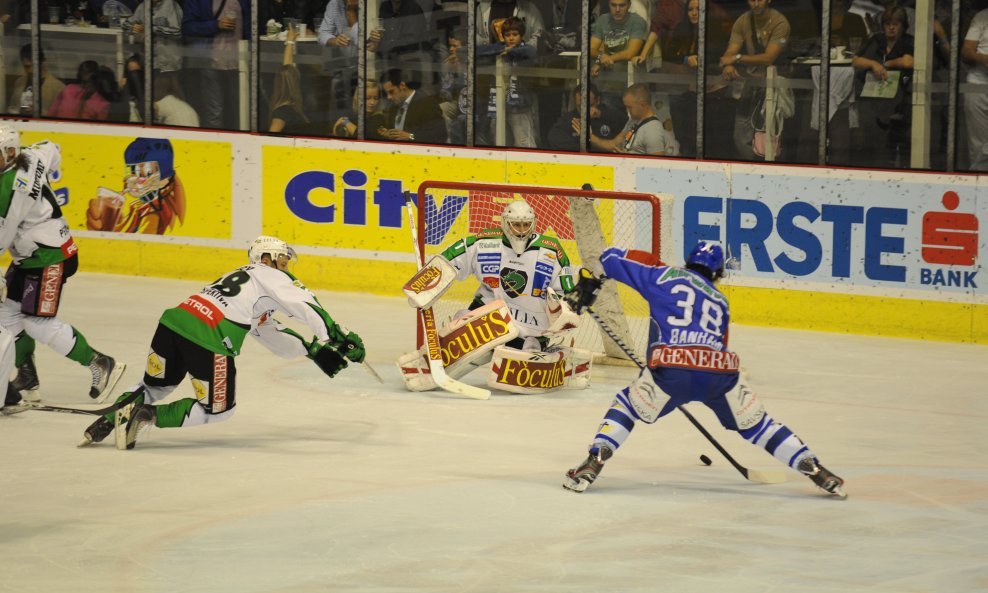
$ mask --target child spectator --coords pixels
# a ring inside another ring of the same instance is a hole
[[[525,78],[512,74],[508,78],[507,98],[505,107],[507,127],[513,139],[513,147],[533,148],[537,147],[534,102],[534,92]],[[509,17],[504,21],[501,31],[505,41],[479,46],[476,51],[478,56],[497,55],[507,63],[510,71],[516,68],[529,66],[537,53],[536,47],[523,42],[527,26],[521,18]],[[490,89],[490,98],[488,112],[491,118],[491,125],[495,126],[497,117],[496,86]]]

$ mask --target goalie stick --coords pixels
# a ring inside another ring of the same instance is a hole
[[[489,399],[491,394],[489,390],[484,389],[463,383],[450,377],[446,374],[442,359],[434,312],[431,306],[420,310],[428,353],[427,359],[432,380],[440,389],[474,399],[484,400]],[[425,264],[424,252],[419,246],[417,225],[413,212],[413,201],[411,197],[411,192],[405,191],[405,197],[409,222],[418,268],[421,269]]]
[[[86,415],[102,416],[114,412],[120,408],[134,402],[138,397],[143,395],[143,390],[136,390],[126,398],[111,405],[101,408],[89,409],[44,405],[31,405],[25,406],[23,411],[39,411]]]
[[[748,480],[757,483],[772,484],[786,482],[785,472],[770,470],[754,470],[745,467],[735,460],[730,454],[705,428],[691,413],[682,406],[677,406],[678,410],[683,413],[686,417],[697,429],[724,457],[736,470]],[[645,370],[645,366],[631,350],[628,346],[590,306],[585,309],[601,328],[641,370]]]

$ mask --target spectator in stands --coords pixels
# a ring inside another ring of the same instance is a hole
[[[267,24],[269,20],[274,20],[275,22],[283,24],[287,19],[294,19],[300,22],[305,22],[306,3],[302,0],[258,0],[258,20],[257,27],[259,37],[267,34]]]
[[[579,86],[573,90],[573,99],[574,109],[565,113],[557,120],[548,133],[548,147],[554,150],[579,152],[581,147],[579,143],[582,90]],[[589,121],[589,133],[605,140],[611,140],[621,131],[627,119],[622,113],[613,109],[602,102],[597,87],[591,83],[588,90],[589,104],[587,113]]]
[[[143,57],[139,54],[133,54],[127,60],[125,65],[124,76],[119,82],[119,90],[123,100],[128,104],[129,122],[134,123],[144,123],[144,78],[145,74]]]
[[[22,46],[20,50],[20,59],[24,72],[14,82],[8,103],[8,113],[31,117],[33,114],[33,98],[34,94],[32,86],[33,76],[33,69],[32,48],[30,43]],[[45,113],[65,86],[63,82],[49,73],[43,51],[39,47],[39,58],[41,62],[41,112]]]
[[[509,72],[505,103],[502,111],[496,103],[496,88],[491,88],[489,94],[488,112],[491,126],[495,126],[498,117],[506,116],[506,123],[512,139],[512,146],[526,148],[535,148],[538,144],[536,121],[534,107],[534,92],[531,87],[530,78],[510,73],[515,68],[530,67],[536,55],[537,51],[535,47],[524,42],[526,27],[524,21],[517,17],[507,17],[500,30],[505,41],[478,46],[475,51],[477,56],[496,55],[506,62]]]
[[[44,114],[49,117],[62,118],[105,119],[108,109],[108,102],[95,92],[89,81],[99,68],[99,64],[93,60],[84,60],[78,65],[77,70],[76,82],[67,84],[57,96]]]
[[[152,72],[155,76],[162,72],[179,72],[182,67],[182,28],[183,10],[177,0],[152,0],[153,64]],[[135,43],[143,44],[146,29],[144,21],[144,2],[136,7],[133,15],[124,24],[133,34]]]
[[[162,75],[157,78],[153,86],[154,98],[153,108],[154,114],[154,123],[170,126],[191,127],[197,128],[200,124],[198,115],[193,107],[185,101],[184,93],[177,77],[169,75]]]
[[[383,30],[378,48],[378,57],[383,58],[389,67],[400,67],[403,62],[420,60],[419,51],[425,49],[430,49],[425,42],[429,33],[428,23],[421,8],[415,0],[384,0],[380,5],[378,14],[380,26]]]
[[[318,44],[329,47],[339,48],[343,55],[356,61],[357,39],[359,32],[359,0],[329,0],[318,31]],[[373,26],[367,41],[367,50],[376,51],[382,37],[382,30]]]
[[[366,114],[365,131],[365,138],[369,140],[384,140],[378,130],[386,128],[387,122],[386,116],[381,107],[381,86],[375,81],[368,79],[365,83],[365,93],[364,106]],[[337,137],[356,138],[358,129],[358,97],[355,92],[352,101],[352,109],[338,117],[333,124],[332,135]]]
[[[830,35],[830,46],[834,48],[842,46],[855,53],[860,47],[861,43],[868,38],[867,26],[862,16],[848,11],[847,6],[848,0],[831,0]]]
[[[746,79],[765,79],[767,67],[775,65],[789,40],[790,25],[786,17],[770,6],[772,0],[747,0],[750,10],[742,14],[734,23],[728,45],[719,62],[723,78],[728,83],[742,82]],[[765,85],[745,84],[736,110],[733,137],[737,157],[744,160],[755,159],[752,143],[755,132],[752,122],[752,114],[755,109],[760,109],[765,93]]]
[[[901,6],[906,14],[906,21],[908,26],[908,30],[912,30],[915,20],[915,12],[911,5],[916,4],[912,1],[892,0],[851,0],[851,5],[850,12],[862,15],[865,21],[869,36],[883,32],[882,21],[882,15],[886,10],[895,6]],[[905,5],[910,3],[910,7]]]
[[[379,129],[379,134],[384,138],[390,140],[438,144],[444,143],[446,138],[446,129],[437,97],[428,95],[421,91],[419,81],[406,71],[399,69],[390,69],[381,76],[382,88],[391,104],[387,117],[388,125]]]
[[[900,168],[908,165],[911,130],[910,80],[913,67],[913,37],[907,33],[908,23],[906,11],[901,6],[892,6],[883,13],[881,19],[883,31],[872,36],[853,58],[852,66],[855,70],[855,89],[863,134],[866,139],[884,138],[884,141],[867,144],[854,159],[856,163],[870,166]],[[869,79],[874,82],[892,85],[895,96],[891,98],[878,98],[861,95]],[[898,72],[898,80],[893,77],[889,83],[889,71]]]
[[[113,70],[105,66],[100,66],[96,72],[90,77],[89,82],[95,92],[108,102],[108,108],[105,117],[97,118],[115,122],[131,122],[131,105],[120,88],[120,82]]]
[[[970,91],[963,94],[963,103],[966,120],[966,131],[971,171],[988,171],[988,92],[983,91],[977,92]],[[988,9],[984,9],[975,14],[966,33],[961,50],[961,58],[969,64],[966,80],[968,84],[984,85],[988,84]]]
[[[544,28],[544,21],[541,13],[534,3],[529,0],[479,0],[477,4],[476,26],[477,30],[476,45],[485,45],[504,41],[502,29],[505,20],[510,17],[516,17],[525,22],[527,35],[523,40],[528,44],[537,46],[539,36]]]
[[[294,51],[298,33],[297,28],[289,28],[286,32],[286,38],[283,54],[283,65],[280,71],[276,74],[269,108],[270,116],[269,132],[290,135],[301,135],[308,132],[309,119],[304,112],[300,73],[294,62]]]
[[[672,131],[672,121],[659,121],[654,111],[649,90],[645,84],[637,83],[627,88],[623,95],[623,102],[628,114],[628,120],[619,134],[609,140],[592,133],[590,139],[591,146],[598,151],[641,155],[674,156],[679,155],[679,146]]]
[[[609,0],[609,13],[599,16],[592,29],[590,44],[590,58],[593,62],[590,75],[596,77],[604,70],[612,69],[616,66],[623,67],[640,55],[648,34],[648,24],[643,18],[630,12],[630,0]],[[608,88],[625,88],[626,82],[618,85],[602,85],[601,89],[606,92]]]
[[[465,143],[465,112],[461,118],[460,96],[467,84],[467,49],[466,45],[467,33],[467,27],[455,27],[448,29],[446,43],[440,50],[442,65],[440,77],[440,105],[447,128],[448,142],[454,142],[453,138],[457,137],[459,141],[454,143]],[[464,130],[455,129],[462,125]]]
[[[326,66],[331,82],[330,98],[331,106],[330,111],[339,111],[347,109],[350,100],[356,90],[358,57],[357,52],[360,21],[359,0],[329,0],[318,31],[319,45],[329,47],[334,56]],[[376,26],[372,26],[365,47],[370,53],[377,50],[382,37],[383,30]]]
[[[90,61],[83,61],[79,66],[77,73],[80,83],[67,85],[53,103],[46,114],[51,117],[95,120],[130,121],[129,105],[124,101],[119,89],[119,84],[113,71]]]
[[[202,104],[199,110],[203,126],[211,128],[240,129],[240,104],[238,75],[239,63],[239,41],[250,38],[251,26],[250,20],[251,10],[249,0],[185,0],[182,24],[182,31],[190,57],[200,63],[194,68],[196,74],[194,84]]]
[[[654,47],[658,46],[662,52],[662,61],[669,59],[664,51],[668,41],[674,33],[686,20],[684,16],[689,10],[688,6],[689,2],[684,2],[680,0],[658,0],[654,6],[649,26],[648,34],[641,52],[634,61],[639,64],[645,62],[650,56]]]
[[[637,64],[646,64],[656,43],[661,49],[663,73],[677,75],[682,79],[682,83],[668,90],[670,115],[675,127],[675,135],[680,143],[680,155],[695,156],[696,144],[696,71],[698,67],[699,23],[699,0],[688,0],[684,6],[680,6],[677,0],[662,0],[656,6],[649,35],[641,52],[633,61]],[[707,31],[710,36],[727,42],[725,23],[729,23],[726,12],[713,2],[707,2]],[[725,94],[726,83],[708,82],[706,102],[711,106]],[[680,9],[681,13],[676,19],[670,14],[661,17],[662,11],[671,12],[674,8]],[[720,93],[716,98],[713,93]]]
[[[561,37],[565,36],[572,41],[564,41],[563,46],[556,49],[553,53],[560,51],[578,51],[580,43],[579,34],[582,28],[582,2],[578,0],[540,0],[536,5],[543,18],[546,27],[542,35],[554,36],[554,41],[558,43]],[[597,7],[597,0],[590,0],[588,8],[590,12],[590,26],[594,24],[598,12]],[[540,37],[540,42],[545,40]]]

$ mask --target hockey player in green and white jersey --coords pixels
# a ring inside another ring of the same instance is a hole
[[[286,269],[297,256],[287,243],[274,237],[261,236],[254,240],[248,251],[249,263],[226,274],[162,315],[152,340],[143,381],[116,399],[120,401],[140,391],[137,401],[99,419],[86,429],[81,446],[101,442],[116,428],[116,444],[119,449],[133,449],[139,432],[145,427],[174,428],[221,422],[233,416],[236,404],[236,361],[248,333],[257,339],[275,354],[284,358],[309,357],[331,378],[347,366],[347,360],[361,364],[365,357],[364,346],[359,336],[336,323],[311,292]],[[308,341],[273,318],[275,311],[281,311],[300,320],[316,335]],[[187,376],[191,375],[195,396],[164,404],[152,405],[168,396]]]
[[[94,350],[79,330],[57,318],[63,285],[78,270],[78,250],[50,185],[50,179],[57,178],[61,159],[59,146],[46,141],[21,150],[19,133],[10,123],[0,123],[0,254],[9,251],[13,260],[3,279],[8,292],[0,307],[0,323],[15,336],[18,374],[13,382],[15,389],[10,391],[13,400],[22,395],[29,401],[37,401],[38,378],[33,358],[35,340],[46,344],[59,354],[89,368],[93,378],[88,395],[97,401],[103,401],[123,373],[125,365],[117,363],[113,358]]]
[[[449,377],[456,379],[479,367],[489,367],[487,385],[497,389],[524,394],[541,393],[563,387],[583,388],[589,383],[591,353],[571,347],[569,338],[582,321],[560,297],[574,289],[573,272],[568,256],[557,238],[536,232],[536,211],[524,200],[517,200],[507,205],[502,213],[500,228],[490,228],[456,241],[431,260],[403,287],[411,305],[421,309],[431,307],[454,282],[475,278],[480,282],[467,311],[460,312],[438,332],[445,370]],[[397,362],[408,390],[421,391],[435,388],[423,349],[401,355]]]

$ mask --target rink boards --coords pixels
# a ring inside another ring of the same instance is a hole
[[[405,190],[414,191],[423,180],[442,180],[568,187],[589,183],[599,189],[661,193],[674,198],[671,247],[675,263],[698,238],[722,241],[741,266],[726,282],[735,321],[742,323],[855,333],[988,343],[988,281],[982,266],[988,253],[988,177],[681,161],[661,159],[404,146],[327,140],[270,138],[199,131],[153,130],[155,137],[170,140],[174,170],[185,192],[184,218],[159,236],[87,230],[87,209],[101,187],[123,194],[127,147],[147,129],[46,122],[21,123],[24,143],[49,139],[63,147],[61,177],[54,185],[80,249],[82,270],[118,274],[206,280],[244,261],[247,244],[256,234],[274,234],[294,244],[301,255],[296,272],[309,286],[320,289],[393,295],[414,270],[411,239],[403,208]]]

